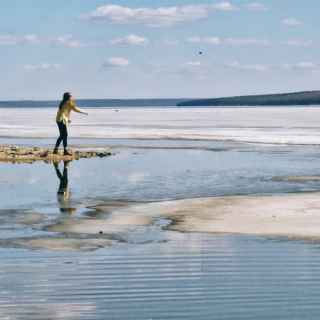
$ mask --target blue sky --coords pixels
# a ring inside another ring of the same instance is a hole
[[[172,0],[124,0],[120,1],[82,0],[1,0],[0,39],[1,60],[0,99],[59,99],[63,91],[71,91],[77,98],[210,97],[290,91],[319,89],[320,72],[319,43],[317,31],[319,27],[318,11],[319,3],[315,0],[309,0],[307,4],[297,0],[232,1]]]

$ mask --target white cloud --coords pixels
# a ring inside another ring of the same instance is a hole
[[[37,44],[41,42],[40,38],[37,35],[33,34],[27,34],[29,35],[24,35],[21,40],[22,42],[32,44]]]
[[[299,20],[295,18],[286,18],[282,20],[282,24],[283,24],[290,27],[296,27],[302,25],[303,23]]]
[[[50,41],[54,44],[60,45],[71,48],[79,48],[84,46],[85,45],[78,40],[73,37],[73,35],[69,34],[66,35],[59,36],[55,38],[50,39],[52,40]]]
[[[304,61],[296,63],[290,64],[286,63],[281,65],[282,64],[274,65],[252,64],[242,64],[237,61],[234,61],[230,63],[226,63],[225,66],[231,68],[240,70],[244,70],[260,72],[265,72],[271,70],[271,69],[276,70],[281,70],[293,71],[295,70],[317,72],[315,71],[319,70],[320,65],[310,61]]]
[[[104,45],[103,41],[91,42],[84,42],[80,40],[75,38],[72,34],[68,34],[57,36],[40,37],[35,34],[17,35],[4,34],[0,35],[0,46],[12,46],[28,44],[34,45],[38,44],[41,45],[50,45],[63,46],[69,48],[80,48],[90,46],[100,47]],[[130,34],[124,37],[120,37],[110,40],[110,43],[114,45],[144,45],[149,43],[149,39],[145,37],[134,34]],[[171,46],[177,45],[180,42],[177,40],[167,40],[169,39],[161,41],[166,45]]]
[[[144,37],[139,36],[134,34],[131,34],[127,36],[122,38],[117,38],[110,41],[111,44],[115,45],[119,44],[120,45],[142,45],[147,43],[148,41],[148,39]]]
[[[309,47],[313,45],[313,41],[309,40],[296,40],[292,39],[294,40],[289,40],[285,42],[286,45],[300,47]]]
[[[265,5],[259,2],[251,2],[246,5],[246,8],[251,11],[267,11],[268,9]]]
[[[171,26],[179,23],[195,21],[207,18],[212,11],[231,11],[237,9],[229,2],[224,1],[216,4],[208,5],[200,4],[179,6],[163,7],[153,8],[147,7],[137,8],[133,8],[117,5],[110,4],[97,7],[94,11],[84,17],[87,19],[94,21],[101,21],[118,24],[138,23],[154,27],[167,26]]]
[[[118,57],[110,57],[107,62],[103,64],[103,67],[126,67],[131,63],[126,58]]]
[[[240,45],[238,46],[248,45],[267,46],[271,45],[271,42],[268,40],[263,39],[247,38],[228,38],[223,41],[227,44],[232,45],[236,45],[234,46]]]
[[[225,1],[212,5],[212,8],[216,10],[223,11],[232,11],[236,9],[236,7],[229,2],[228,1]]]
[[[0,35],[0,45],[7,45],[36,44],[51,44],[62,45],[66,47],[74,48],[78,48],[83,46],[85,45],[78,40],[77,40],[70,34],[60,36],[56,37],[39,37],[38,35],[34,34],[28,34],[19,36],[9,35]]]
[[[201,62],[199,61],[190,61],[186,63],[186,66],[196,67],[201,66]]]
[[[56,70],[61,68],[61,65],[59,64],[52,64],[46,63],[43,63],[39,64],[28,64],[24,65],[24,69],[28,71],[46,70]]]
[[[313,62],[309,61],[303,61],[295,64],[283,64],[282,67],[287,70],[314,70],[318,68],[318,65]]]
[[[219,37],[206,37],[202,40],[206,43],[210,44],[217,45],[221,43],[221,41]]]
[[[317,65],[315,63],[311,62],[299,62],[301,63],[297,63],[296,67],[306,69],[312,69],[317,67]]]
[[[234,62],[226,63],[225,66],[227,67],[240,70],[244,70],[261,72],[265,72],[269,70],[269,67],[265,65],[259,64],[242,64],[237,61],[232,61]]]
[[[179,42],[180,41],[176,40],[165,39],[164,41],[163,39],[163,44],[169,46],[175,46],[179,44]]]
[[[13,36],[9,35],[0,35],[0,45],[16,45],[17,43],[17,38]]]
[[[185,41],[192,43],[200,43],[202,42],[202,38],[197,36],[193,36],[195,37],[191,37],[187,38],[187,40]]]
[[[221,44],[221,39],[218,37],[201,37],[195,36],[187,39],[188,42],[193,43],[199,43],[208,44],[217,45]]]
[[[37,35],[33,34],[27,34],[22,36],[6,35],[0,35],[0,45],[9,45],[28,44],[35,44],[40,43],[40,39]]]
[[[247,38],[228,38],[224,39],[217,37],[201,37],[195,36],[187,39],[187,42],[194,43],[207,44],[218,45],[223,44],[228,45],[239,46],[250,45],[263,46],[267,46],[271,45],[271,41],[263,39]]]

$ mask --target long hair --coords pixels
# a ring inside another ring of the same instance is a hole
[[[63,99],[61,101],[59,105],[59,109],[61,109],[64,104],[71,98],[71,94],[69,92],[65,92],[63,95]]]

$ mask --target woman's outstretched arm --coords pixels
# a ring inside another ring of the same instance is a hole
[[[76,105],[73,101],[71,103],[70,101],[72,108],[72,110],[78,113],[84,114],[87,115],[89,114],[86,112],[85,112],[78,107]]]

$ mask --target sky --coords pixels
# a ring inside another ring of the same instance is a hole
[[[299,0],[264,0],[260,1],[240,0],[229,1],[191,0],[116,0],[112,1],[92,0],[1,0],[0,15],[0,100],[10,100],[31,99],[36,100],[59,99],[64,91],[71,91],[76,98],[198,98],[268,93],[288,92],[320,89],[320,59],[319,55],[320,43],[318,32],[320,25],[318,17],[319,1],[313,0],[306,2]]]

